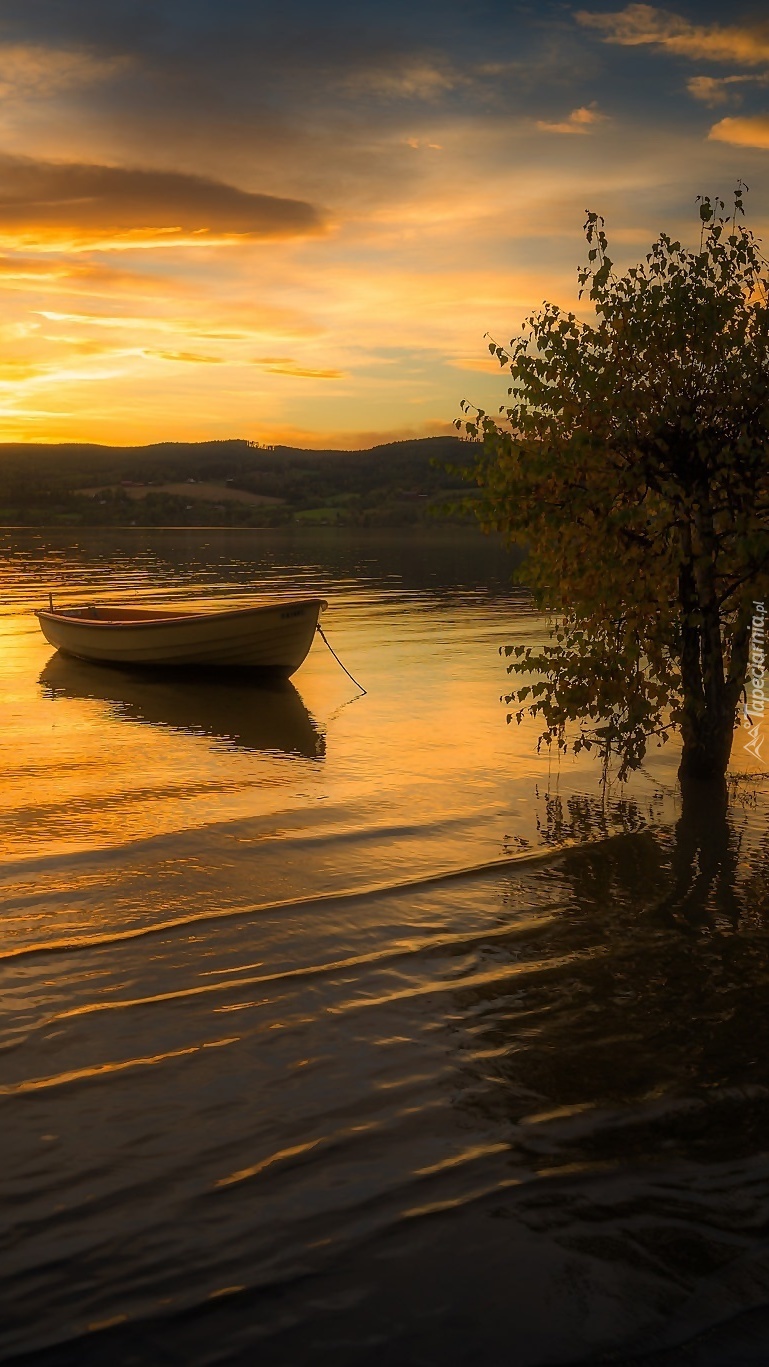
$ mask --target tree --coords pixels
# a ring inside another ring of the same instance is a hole
[[[506,699],[542,719],[544,741],[620,754],[620,777],[642,762],[649,739],[665,740],[674,728],[683,736],[680,778],[724,779],[740,704],[744,700],[754,602],[765,597],[769,581],[769,309],[767,268],[754,235],[742,224],[744,186],[739,184],[731,216],[724,217],[724,201],[699,197],[700,249],[688,250],[663,232],[640,265],[615,275],[602,217],[587,213],[588,265],[579,272],[580,296],[587,290],[596,315],[589,323],[546,302],[506,349],[490,341],[489,349],[513,378],[498,420],[464,402],[458,427],[483,443],[470,474],[482,488],[481,522],[529,550],[518,575],[556,615],[550,642],[545,648],[509,648],[513,669],[533,678]]]

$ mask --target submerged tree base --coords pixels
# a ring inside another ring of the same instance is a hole
[[[679,780],[683,789],[686,784],[710,785],[714,790],[725,786],[725,777],[731,753],[734,730],[733,720],[730,716],[726,733],[701,738],[692,742],[685,742],[678,771]]]

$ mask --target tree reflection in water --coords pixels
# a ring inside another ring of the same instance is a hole
[[[499,1195],[489,1199],[489,1213],[507,1218],[511,1251],[527,1238],[548,1246],[556,1280],[568,1262],[584,1306],[599,1305],[604,1279],[610,1278],[617,1305],[627,1296],[629,1343],[650,1362],[691,1362],[661,1349],[667,1334],[683,1342],[731,1315],[751,1315],[763,1296],[763,1234],[767,1218],[765,1145],[769,1124],[769,838],[760,833],[746,858],[747,810],[687,793],[677,825],[670,833],[642,829],[646,814],[628,802],[624,811],[626,834],[567,851],[563,859],[505,878],[511,936],[484,946],[484,983],[456,990],[452,1026],[457,1044],[454,1100],[475,1130],[509,1146],[500,1167]],[[554,844],[597,828],[592,801],[546,799],[541,834]],[[533,876],[552,915],[527,917],[523,910]],[[576,1312],[566,1282],[547,1293],[561,1300],[564,1323]],[[566,1360],[590,1362],[601,1335]],[[606,808],[604,829],[617,831],[618,811]],[[723,1356],[690,1358],[709,1367],[732,1359]],[[511,958],[521,971],[510,977]]]
[[[466,990],[461,1015],[473,1020],[472,1051],[477,1052],[481,1034],[486,1047],[499,1051],[493,1063],[483,1062],[485,1082],[474,1095],[479,1103],[506,1108],[517,1122],[535,1106],[541,1109],[633,1104],[653,1096],[696,1093],[702,1101],[706,1089],[769,1083],[769,1015],[763,1006],[769,974],[769,838],[764,836],[750,861],[740,859],[742,831],[726,803],[701,802],[688,795],[672,837],[643,829],[643,814],[629,802],[625,812],[628,834],[566,852],[562,861],[536,870],[535,879],[550,885],[558,914],[525,943],[515,937],[515,959],[531,967],[510,993],[509,981]],[[574,799],[564,807],[556,800],[547,800],[544,837],[558,842],[597,822],[589,799]],[[577,1143],[581,1154],[613,1151],[614,1131]],[[512,911],[520,896],[520,876],[510,875],[507,901]],[[669,1118],[674,1132],[689,1132],[689,1120]],[[567,1145],[569,1162],[576,1156],[572,1142]],[[703,1143],[717,1142],[711,1128]]]
[[[726,782],[705,784],[690,780],[682,782],[682,810],[676,827],[671,861],[672,885],[660,908],[693,926],[709,924],[713,919],[723,918],[736,929],[740,921],[742,901],[738,886],[738,868],[742,837],[735,824],[729,821],[729,796]]]

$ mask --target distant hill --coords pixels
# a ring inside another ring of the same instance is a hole
[[[155,444],[139,447],[118,447],[79,443],[51,445],[11,443],[0,444],[0,524],[167,525],[276,525],[306,522],[363,525],[402,525],[436,518],[472,518],[455,505],[473,492],[451,468],[468,465],[474,453],[469,444],[451,436],[389,443],[359,451],[307,450],[283,446],[266,447],[242,440]]]

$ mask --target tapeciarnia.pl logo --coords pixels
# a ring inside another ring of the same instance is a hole
[[[746,684],[746,702],[744,706],[743,724],[749,735],[749,739],[745,741],[744,748],[769,769],[769,755],[761,755],[765,737],[762,732],[762,724],[765,714],[766,701],[765,688],[765,628],[766,608],[764,602],[754,602],[754,611],[752,619],[750,643],[750,652]]]

